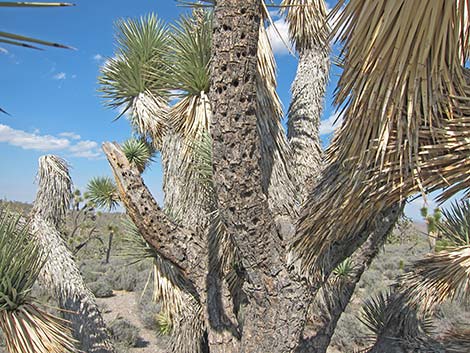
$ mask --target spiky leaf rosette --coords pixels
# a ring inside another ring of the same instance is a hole
[[[134,138],[130,138],[122,144],[122,149],[130,163],[134,165],[139,171],[141,174],[148,166],[148,165],[154,161],[155,150],[153,146],[147,141],[143,139]]]
[[[470,246],[463,246],[427,255],[424,259],[414,262],[409,273],[405,274],[402,279],[403,283],[403,290],[406,294],[409,301],[420,307],[424,311],[432,311],[437,305],[448,299],[466,301],[468,301],[470,294]]]
[[[93,177],[89,182],[87,186],[86,197],[89,201],[96,205],[96,206],[104,208],[108,210],[114,210],[118,205],[120,200],[116,184],[114,182],[110,177]]]
[[[450,1],[442,0],[426,3],[411,0],[387,1],[352,0],[347,3],[340,14],[336,30],[344,44],[341,64],[345,67],[337,89],[336,103],[343,106],[344,122],[328,151],[329,167],[325,170],[322,180],[310,197],[299,223],[299,236],[295,241],[294,247],[303,260],[303,272],[318,275],[325,254],[335,242],[353,240],[370,221],[385,209],[415,192],[449,187],[441,196],[446,198],[470,186],[470,175],[466,172],[470,165],[470,134],[468,128],[470,109],[468,98],[470,94],[469,75],[463,67],[468,49],[468,8],[465,1]],[[342,0],[338,5],[337,12],[344,5]]]
[[[381,292],[374,296],[365,300],[362,306],[361,313],[358,318],[372,334],[368,339],[374,339],[383,335],[390,334],[389,329],[392,328],[396,332],[400,331],[400,337],[392,337],[395,339],[407,339],[411,343],[431,331],[432,325],[431,317],[418,312],[415,306],[409,306],[401,293],[397,293],[392,289]]]
[[[152,14],[138,19],[119,20],[116,25],[117,29],[116,41],[117,49],[114,58],[110,58],[101,69],[102,74],[99,79],[101,90],[108,106],[114,108],[118,108],[125,112],[129,110],[129,118],[135,130],[140,134],[152,138],[156,146],[160,146],[166,125],[167,103],[166,99],[167,93],[164,79],[168,73],[167,66],[164,62],[163,55],[168,51],[168,29]]]
[[[442,213],[444,219],[436,225],[439,231],[441,236],[451,241],[456,246],[466,246],[470,245],[470,203],[469,199],[464,201],[453,203],[450,209],[443,210]]]
[[[52,223],[55,227],[60,226],[65,219],[66,213],[69,208],[72,195],[72,181],[68,172],[68,165],[66,161],[56,156],[50,155],[46,155],[39,158],[39,166],[37,178],[38,186],[38,190],[32,211],[33,214],[39,215],[45,220]]]
[[[35,304],[35,300],[31,295],[31,291],[45,262],[46,257],[36,242],[29,236],[29,226],[18,217],[0,210],[0,328],[3,332],[9,353],[20,353],[75,352],[71,333],[62,320],[51,315],[41,309]]]
[[[211,119],[211,109],[207,95],[209,88],[209,66],[211,51],[212,23],[212,16],[210,12],[194,10],[191,16],[184,15],[172,28],[171,40],[172,48],[169,58],[171,75],[169,75],[168,86],[175,90],[182,98],[170,111],[170,124],[173,129],[182,136],[184,153],[190,155],[189,143],[200,138],[201,134],[209,131],[209,126]]]

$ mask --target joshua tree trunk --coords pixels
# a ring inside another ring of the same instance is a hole
[[[112,247],[112,243],[114,235],[114,231],[111,230],[109,234],[108,243],[108,247],[107,247],[105,263],[108,264],[109,264],[111,252]]]
[[[239,252],[244,273],[242,289],[246,295],[247,301],[243,309],[244,317],[240,324],[242,333],[240,352],[268,352],[274,347],[281,352],[290,352],[296,347],[304,324],[309,294],[306,286],[301,281],[297,281],[286,268],[281,235],[277,233],[262,186],[261,153],[261,143],[257,128],[257,99],[256,94],[257,54],[261,2],[257,0],[245,1],[241,6],[239,0],[218,1],[214,15],[212,81],[210,93],[213,109],[211,132],[213,140],[213,174],[218,206],[222,221]],[[238,109],[232,108],[235,103]]]
[[[71,253],[57,228],[63,222],[70,198],[71,182],[65,162],[53,156],[45,156],[40,158],[39,183],[39,188],[31,216],[31,226],[33,234],[41,245],[48,257],[41,273],[40,283],[50,290],[62,309],[64,318],[70,322],[74,337],[79,343],[79,348],[85,352],[94,353],[113,353],[114,349],[94,296],[86,286]]]

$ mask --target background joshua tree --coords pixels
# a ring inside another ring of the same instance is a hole
[[[434,209],[432,216],[428,212],[428,208],[424,205],[420,210],[422,216],[426,223],[427,229],[427,235],[430,251],[435,249],[437,239],[439,239],[438,227],[442,217],[442,214],[439,208]]]
[[[281,127],[273,63],[263,26],[268,13],[260,0],[208,2],[209,14],[199,9],[169,31],[152,17],[120,23],[117,54],[103,69],[101,83],[110,105],[131,108],[130,120],[138,134],[152,139],[155,147],[162,150],[165,178],[166,204],[180,216],[172,219],[159,208],[142,180],[139,170],[129,162],[118,144],[105,143],[103,148],[112,167],[121,201],[146,242],[162,259],[156,271],[167,280],[166,299],[184,305],[193,324],[175,329],[177,340],[171,351],[252,352],[300,352],[306,345],[325,352],[336,322],[361,275],[398,218],[404,200],[413,193],[448,188],[440,195],[443,200],[468,187],[468,75],[464,65],[468,52],[468,8],[463,0],[418,2],[412,0],[388,1],[357,0],[341,1],[331,14],[339,19],[332,32],[344,46],[339,61],[343,68],[335,99],[342,108],[344,122],[322,160],[317,131],[327,67],[328,32],[323,1],[284,1],[290,29],[301,59],[289,114],[289,140]],[[324,315],[314,321],[319,325],[310,336],[304,330],[310,305],[320,306]],[[334,277],[348,256],[355,268],[345,285]],[[437,260],[441,263],[455,259],[467,269],[466,251],[455,251]],[[169,108],[169,90],[182,90],[182,99]],[[342,295],[329,296],[330,300],[319,301],[318,293],[331,294],[333,285]],[[204,173],[196,172],[188,164],[204,166]],[[210,148],[196,148],[208,137]],[[210,159],[202,164],[200,152]],[[206,26],[213,31],[204,35]]]
[[[88,182],[86,196],[90,201],[93,204],[110,212],[114,210],[119,203],[119,198],[117,190],[113,180],[107,177],[95,177]],[[117,230],[117,226],[109,223],[107,227],[108,233],[108,246],[106,252],[105,263],[109,263],[113,239],[114,235]],[[131,156],[127,157],[131,159]]]

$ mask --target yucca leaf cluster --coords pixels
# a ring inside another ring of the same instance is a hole
[[[109,106],[126,110],[130,108],[133,99],[141,93],[149,91],[154,94],[166,96],[167,91],[164,87],[162,79],[167,73],[167,66],[163,61],[163,55],[168,49],[168,28],[153,14],[137,19],[119,20],[116,24],[116,52],[114,57],[107,60],[102,69],[103,74],[100,78],[101,90]]]
[[[111,178],[106,176],[107,177],[95,177],[90,180],[87,186],[86,197],[92,204],[98,207],[104,208],[111,211],[117,207],[119,203],[119,197],[118,193],[117,188],[114,182]]]
[[[20,221],[19,217],[5,212],[1,212],[0,217],[0,311],[13,310],[30,301],[30,294],[32,287],[35,282],[44,263],[45,257],[37,243],[31,241],[29,237],[28,226]]]
[[[52,353],[75,352],[74,341],[71,337],[71,333],[62,320],[49,314],[40,308],[31,293],[33,286],[37,279],[48,255],[41,250],[38,242],[34,241],[30,234],[28,225],[19,216],[0,210],[0,329],[3,333],[9,353]]]

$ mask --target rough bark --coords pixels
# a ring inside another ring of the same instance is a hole
[[[144,183],[137,169],[131,166],[118,144],[104,143],[103,148],[113,171],[121,200],[125,206],[128,214],[146,241],[159,252],[162,258],[168,261],[180,270],[195,287],[204,288],[205,266],[205,244],[198,234],[175,223],[162,211]]]
[[[341,316],[351,299],[357,284],[365,270],[369,267],[373,260],[377,255],[393,228],[401,213],[403,208],[397,205],[388,210],[388,213],[384,219],[383,227],[366,229],[365,233],[370,235],[366,242],[358,249],[354,252],[350,258],[354,267],[353,273],[344,279],[337,279],[331,278],[322,288],[309,311],[314,316],[309,320],[312,324],[304,334],[301,342],[297,351],[299,353],[325,353],[330,343],[338,322]]]
[[[42,247],[49,255],[39,279],[41,284],[50,289],[58,301],[60,308],[64,310],[62,314],[66,320],[70,322],[74,337],[80,344],[80,350],[91,353],[110,353],[115,352],[94,296],[86,286],[71,253],[67,247],[59,232],[39,215],[35,214],[31,220],[32,234],[37,238]]]
[[[303,282],[293,279],[284,266],[283,248],[275,227],[262,186],[261,155],[261,144],[257,129],[256,61],[261,1],[250,0],[243,3],[233,0],[217,1],[214,16],[212,79],[210,95],[213,106],[213,122],[211,128],[213,140],[213,171],[219,211],[228,233],[233,240],[240,254],[245,280],[242,286],[248,300],[242,311],[241,327],[242,335],[240,352],[269,352],[275,347],[278,352],[291,352],[295,347],[305,320],[306,304],[309,295]]]
[[[319,128],[329,70],[329,48],[318,44],[311,48],[303,50],[299,55],[299,59],[296,76],[292,85],[292,99],[288,114],[288,140],[292,150],[292,155],[298,189],[301,201],[305,200],[312,185],[320,173],[323,153],[319,136]]]

